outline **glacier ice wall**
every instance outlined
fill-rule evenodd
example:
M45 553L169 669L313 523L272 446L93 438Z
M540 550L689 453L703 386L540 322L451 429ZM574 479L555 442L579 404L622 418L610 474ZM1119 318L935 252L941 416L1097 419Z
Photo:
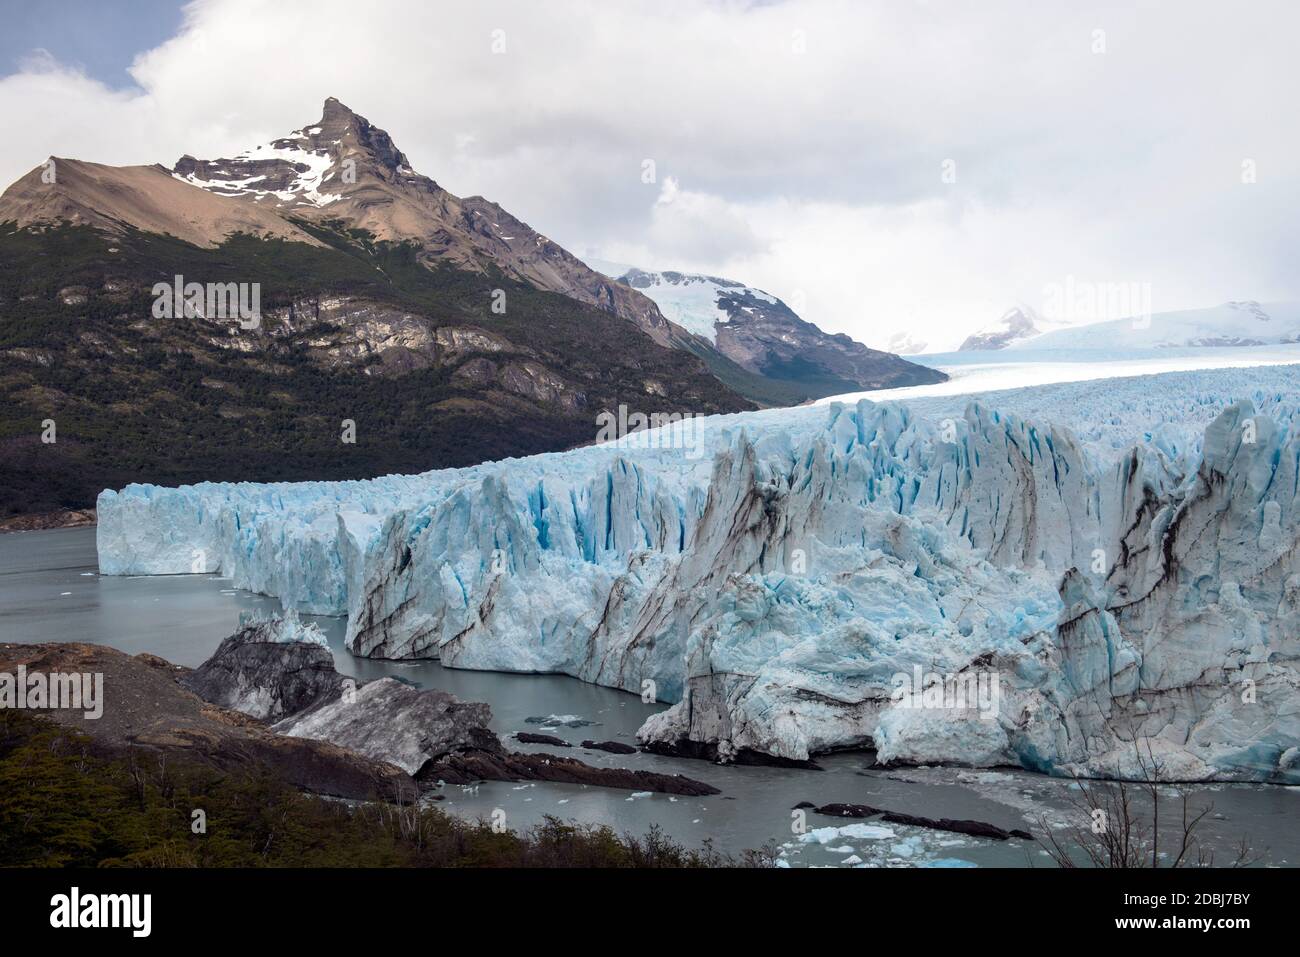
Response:
M393 658L436 657L451 667L563 673L671 702L641 729L642 741L731 758L747 750L798 760L831 748L872 745L884 762L1014 764L1057 773L1133 776L1147 760L1169 779L1251 779L1300 783L1300 569L1297 565L1300 440L1294 427L1300 366L1098 380L960 398L827 405L710 418L696 447L679 427L576 451L365 482L129 488L100 495L99 558L105 575L216 571L305 612L348 615L347 645L357 655ZM899 675L938 676L936 683L997 678L995 702L937 701L899 689Z

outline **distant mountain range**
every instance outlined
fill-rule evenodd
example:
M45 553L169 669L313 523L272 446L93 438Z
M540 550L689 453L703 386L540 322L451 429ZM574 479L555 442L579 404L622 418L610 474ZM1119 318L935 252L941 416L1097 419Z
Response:
M784 301L762 290L731 279L674 271L651 271L592 258L589 263L603 273L640 292L655 302L666 318L748 372L789 389L806 399L851 392L946 381L946 374L904 360L891 353L874 350L842 334L829 334L798 316Z
M1026 305L1009 310L998 322L966 338L959 351L1022 350L1074 350L1081 351L1141 349L1258 346L1300 342L1300 303L1260 303L1254 300L1229 302L1215 307L1158 313L1099 322L1066 324L1043 319Z
M1014 343L1011 348L1054 350L1067 349L1143 349L1258 346L1300 342L1300 303L1291 302L1261 303L1254 301L1235 301L1208 308L1157 313L1147 317L1134 317L1057 329Z

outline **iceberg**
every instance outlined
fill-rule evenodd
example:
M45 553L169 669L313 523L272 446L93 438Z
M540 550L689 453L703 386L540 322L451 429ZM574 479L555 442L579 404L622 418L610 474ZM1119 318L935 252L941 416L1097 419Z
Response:
M1300 469L1299 366L1273 366L1067 383L982 394L829 404L718 416L674 424L572 451L368 481L128 487L99 496L98 546L101 574L218 573L301 612L347 616L347 648L359 657L439 659L449 667L570 675L667 703L638 732L643 744L729 760L751 752L797 761L836 748L875 747L880 762L1019 766L1054 774L1300 783Z

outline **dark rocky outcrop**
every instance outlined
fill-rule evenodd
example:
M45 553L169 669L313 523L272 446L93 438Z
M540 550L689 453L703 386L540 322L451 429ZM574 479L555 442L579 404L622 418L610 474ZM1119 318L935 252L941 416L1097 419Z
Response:
M434 784L440 781L450 784L466 784L484 780L521 781L545 781L692 796L714 795L721 792L711 785L683 776L627 769L594 767L576 759L543 753L510 753L503 750L484 749L457 753L426 766L416 776L421 783Z
M0 532L15 532L50 529L84 527L96 525L96 509L66 509L49 512L14 515L0 520Z
M571 747L571 744L558 737L551 735L526 732L519 732L514 735L515 739L521 743L544 745L556 747Z
M182 754L226 771L262 764L304 791L359 800L412 801L422 787L485 780L546 781L694 796L718 794L716 787L682 776L618 768L598 768L572 758L507 751L488 726L492 715L486 703L462 702L446 692L419 689L393 678L337 688L332 667L295 643L256 641L262 623L227 640L209 663L194 672L149 654L132 656L105 646L82 644L0 644L0 671L13 672L22 664L31 672L104 674L104 703L100 719L85 719L83 712L64 709L41 712L55 722L81 730L108 753L129 750ZM185 685L228 699L302 703L314 688L320 691L314 702L270 727L250 715L206 701ZM294 663L310 662L311 681L281 666L286 651Z
M500 743L487 726L492 716L489 706L483 703L461 702L456 696L439 690L421 690L391 677L369 682L337 698L318 701L315 705L272 726L280 734L328 741L374 759L386 761L412 773L455 752L472 748L500 748Z
M223 642L210 660L190 674L178 668L172 678L211 700L260 716L286 715L269 728L275 738L309 741L404 771L426 787L444 783L469 783L480 780L548 781L687 795L717 794L715 787L680 776L615 768L599 768L571 758L508 751L489 727L491 710L485 703L463 702L442 690L423 690L391 677L357 685L337 674L328 647L313 641L285 641L303 628L294 619L250 624ZM568 743L553 735L521 732L514 737L521 742L570 748ZM636 749L614 741L595 745L617 753L633 753ZM583 719L570 719L569 725L593 724ZM173 667L160 659L152 659L164 669ZM531 723L545 723L541 717L526 719Z
M643 750L663 756L707 760L721 763L716 742L698 742L684 737L672 742L652 740L644 742ZM813 760L802 761L767 754L747 748L742 748L729 758L727 762L738 765L783 767L819 771L824 770Z
M1032 841L1034 835L1022 829L1005 830L989 823L971 820L942 818L933 819L897 812L885 812L881 819L886 822L952 832L1004 841L1013 837Z
M248 624L224 640L213 655L200 666L179 679L181 685L211 703L239 711L258 719L277 720L294 715L320 700L337 698L347 680L336 672L331 651L323 642L290 640L297 634L320 635L313 629L307 631L294 620L273 619Z
M816 813L834 817L863 818L879 816L884 822L958 833L997 840L1007 840L1013 837L1032 841L1034 835L1022 829L1007 830L985 822L971 820L942 818L936 819L876 808L868 805L835 803L816 807Z
M186 757L225 771L243 770L253 764L267 767L291 784L306 791L357 800L411 801L419 792L413 779L398 767L359 755L330 743L275 734L258 721L242 713L208 703L178 683L189 671L152 655L131 656L110 647L78 643L54 644L0 644L0 671L12 673L23 664L29 672L103 674L103 716L87 720L82 711L63 709L40 712L48 719L88 735L105 753L142 752L152 755Z
M863 818L875 816L885 813L883 810L866 805L834 803L821 806L816 808L817 813L830 816L853 818Z
M605 751L611 753L624 755L637 753L637 748L623 743L610 740L606 741L598 742L590 740L584 740L581 746L588 749Z

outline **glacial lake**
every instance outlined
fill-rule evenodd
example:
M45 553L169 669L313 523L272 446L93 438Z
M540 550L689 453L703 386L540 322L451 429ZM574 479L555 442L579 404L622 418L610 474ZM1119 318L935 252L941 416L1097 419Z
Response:
M630 792L573 785L492 783L443 787L442 809L473 819L504 811L508 828L525 829L548 815L582 823L600 823L640 836L654 823L679 843L696 848L708 838L720 852L733 854L774 841L785 848L790 866L1054 866L1036 842L1015 840L1003 843L899 825L859 828L857 833L795 835L791 809L797 803L862 803L928 817L968 818L1042 834L1044 820L1051 828L1079 822L1080 812L1069 803L1072 783L1022 771L937 768L873 771L868 753L843 753L820 757L821 770L723 766L646 754L616 755L576 748L562 751L593 764L679 773L710 783L723 792L711 797L633 796ZM0 534L0 640L14 642L82 641L109 645L129 653L150 652L182 665L197 666L237 627L242 611L278 612L279 601L233 588L218 576L101 577L97 570L94 528ZM563 676L492 673L447 669L434 662L386 662L354 658L343 647L344 621L305 615L328 635L339 671L365 680L390 675L491 705L494 729L504 738L520 731L547 732L576 744L587 738L635 743L635 732L645 718L666 705L646 705L636 696ZM1300 865L1300 788L1225 784L1190 787L1193 807L1215 806L1201 833L1222 864L1230 862L1243 834L1267 866ZM807 830L858 823L807 814ZM1175 788L1167 787L1162 813L1168 818L1176 807ZM586 726L566 727L559 718L595 722ZM557 750L506 741L520 750Z

